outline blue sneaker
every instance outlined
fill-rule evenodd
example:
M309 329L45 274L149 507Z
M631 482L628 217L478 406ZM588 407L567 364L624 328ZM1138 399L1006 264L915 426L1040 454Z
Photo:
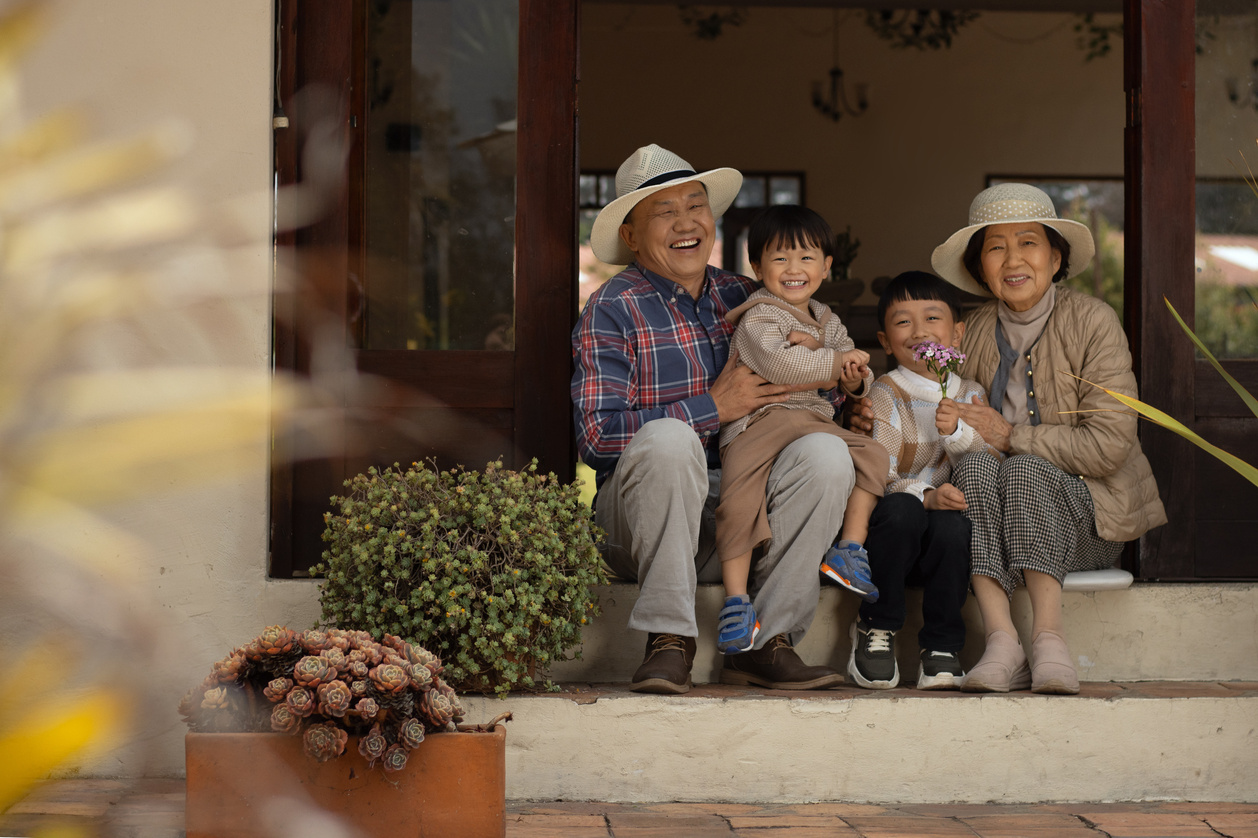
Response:
M857 594L867 602L876 602L880 593L873 583L866 550L859 543L852 541L838 541L826 553L820 568L821 573L843 587Z
M728 596L718 618L718 626L717 649L724 654L734 654L747 651L752 648L760 628L754 609L748 596L744 595Z

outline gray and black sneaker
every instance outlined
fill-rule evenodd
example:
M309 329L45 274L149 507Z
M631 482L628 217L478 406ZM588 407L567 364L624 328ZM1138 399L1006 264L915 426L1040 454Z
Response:
M891 689L897 686L899 679L898 665L894 651L894 631L871 628L858 618L852 625L850 631L852 650L848 664L848 674L855 683L866 689Z
M964 674L957 653L940 651L922 650L920 657L920 665L916 688L920 690L938 690L959 689Z

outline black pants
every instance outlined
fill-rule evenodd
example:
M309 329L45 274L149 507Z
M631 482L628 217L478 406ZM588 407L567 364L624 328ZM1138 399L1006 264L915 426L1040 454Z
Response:
M918 638L922 650L961 652L965 638L965 627L961 612L967 597L969 584L971 524L962 512L929 510L912 494L897 492L880 499L872 515L865 546L869 556L873 580L879 591L878 602L861 604L860 617L872 628L897 631L903 627L906 615L906 586L923 587L923 625Z

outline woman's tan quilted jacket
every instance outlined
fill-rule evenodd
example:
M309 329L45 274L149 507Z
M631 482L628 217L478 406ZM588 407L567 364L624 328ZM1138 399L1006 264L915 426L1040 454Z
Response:
M1093 384L1134 397L1137 391L1127 339L1113 310L1102 301L1058 285L1056 301L1043 333L1030 352L1034 395L1041 414L1041 425L1014 425L1011 435L1011 454L1024 453L1036 455L1084 479L1093 500L1098 534L1107 541L1120 542L1131 540L1167 521L1154 477L1137 439L1137 420L1133 413ZM981 383L989 392L1000 361L996 341L997 303L993 300L967 318L962 350L968 356L960 374ZM1000 409L999 396L993 396L995 409Z

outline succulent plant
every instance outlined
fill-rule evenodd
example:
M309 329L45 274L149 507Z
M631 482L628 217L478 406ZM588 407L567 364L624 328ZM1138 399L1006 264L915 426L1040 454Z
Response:
M272 625L262 635L211 666L211 674L182 698L178 709L191 729L198 732L269 731L302 737L305 753L318 762L336 758L346 750L350 735L360 737L356 748L372 767L378 763L388 772L404 769L408 751L421 746L427 734L454 729L463 714L454 690L441 679L442 663L436 656L393 635L377 641L368 632L334 629L300 632Z
M386 772L395 772L404 769L408 760L408 751L401 745L396 744L389 747L386 751L383 757L382 762L383 767Z
M463 689L505 693L514 688L554 687L544 676L550 663L579 653L582 627L600 612L594 587L608 581L596 546L601 535L579 497L579 487L538 471L536 460L520 471L504 469L501 461L488 463L483 471L456 469L440 471L418 462L407 468L370 469L346 482L345 496L332 498L333 510L325 515L325 553L311 572L324 577L320 598L324 625L383 633L383 664L404 664L414 684L423 682L414 669L417 664Z
M348 733L330 722L310 726L304 731L303 738L306 755L318 762L325 762L338 756L343 753L348 739Z

